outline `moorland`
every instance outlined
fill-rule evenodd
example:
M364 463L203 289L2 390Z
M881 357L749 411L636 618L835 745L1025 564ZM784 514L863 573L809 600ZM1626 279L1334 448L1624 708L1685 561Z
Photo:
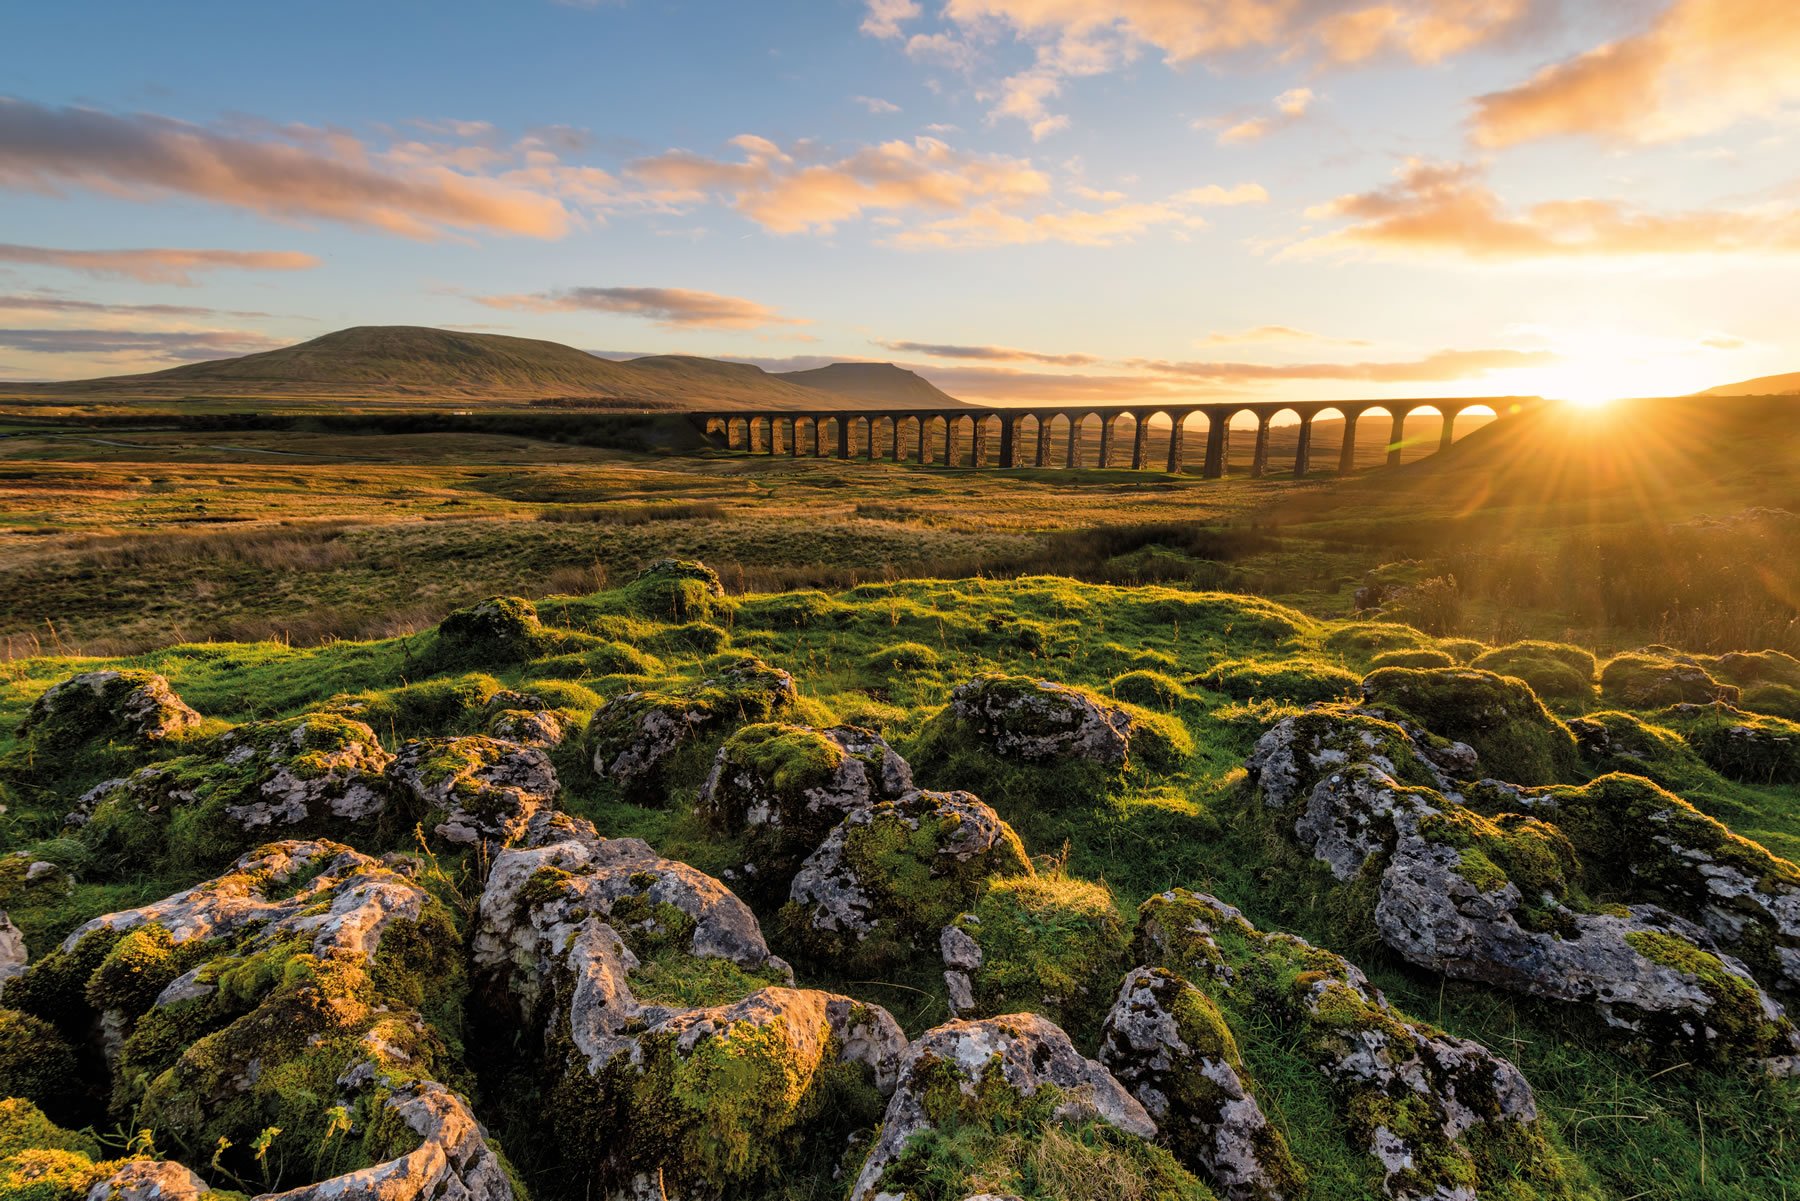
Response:
M1507 418L1387 469L1379 422L1351 478L986 469L758 456L616 436L559 441L490 429L212 428L34 397L10 408L0 467L2 907L28 957L0 995L0 1046L7 1185L44 1201L156 1179L177 1193L430 1196L872 1198L1773 1198L1800 1191L1800 1037L1783 1009L1800 994L1800 655L1792 398L1683 398Z

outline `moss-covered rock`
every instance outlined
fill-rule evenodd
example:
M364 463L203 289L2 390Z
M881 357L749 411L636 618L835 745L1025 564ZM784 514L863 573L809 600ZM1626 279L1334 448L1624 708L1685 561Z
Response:
M1579 856L1584 884L1595 901L1649 900L1706 928L1721 947L1746 963L1758 979L1790 999L1800 996L1800 868L1739 836L1672 793L1637 775L1611 774L1579 787L1552 788L1520 798L1532 814L1554 824Z
M752 914L717 881L685 865L659 859L637 839L600 839L586 824L560 815L538 819L528 842L497 857L482 897L474 957L527 1028L543 1034L549 1078L547 1121L565 1148L564 1162L590 1172L603 1195L637 1195L654 1186L680 1196L722 1196L778 1173L807 1136L874 1119L881 1095L892 1089L907 1042L887 1012L838 995L779 986L787 967L769 953ZM676 976L689 985L704 979L723 992L677 1000L669 992Z
M1476 765L1472 749L1418 742L1406 728L1390 721L1338 707L1319 707L1280 719L1260 736L1245 766L1248 777L1257 787L1266 808L1286 809L1308 795L1321 780L1346 766L1368 763L1402 783L1425 786L1445 786L1445 774L1427 751L1439 760L1470 770Z
M1704 763L1728 778L1766 785L1784 785L1800 782L1800 722L1748 712L1721 701L1703 705L1677 704L1657 715L1657 720L1678 732Z
M694 561L667 558L655 561L643 569L634 580L618 591L618 595L631 611L661 621L679 623L704 622L729 610L730 604L717 574L704 564Z
M663 798L668 788L687 782L699 783L711 758L705 739L737 724L767 722L792 712L799 696L792 675L753 658L723 668L693 684L655 692L633 691L612 699L595 713L585 737L595 771L633 799L653 802Z
M1593 701L1598 664L1594 656L1585 649L1560 643L1536 640L1523 640L1485 652L1473 661L1472 667L1524 680L1540 698L1551 704L1581 710Z
M1340 622L1331 627L1321 643L1327 651L1363 659L1384 652L1415 649L1428 649L1437 646L1437 639L1413 626L1394 622Z
M81 1079L73 1052L54 1026L40 1018L14 1009L0 1009L0 1096L24 1098L60 1116L71 1113L81 1093Z
M1646 650L1620 654L1609 660L1600 671L1600 686L1603 699L1626 709L1653 710L1679 703L1707 704L1715 701L1734 702L1739 699L1739 688L1715 679L1699 662L1685 657L1679 658Z
M1233 1034L1215 1002L1203 991L1168 969L1139 967L1127 973L1104 1025L1098 1059L1141 1102L1158 1127L1159 1141L1228 1201L1282 1201L1302 1195L1306 1177L1289 1152L1285 1138L1265 1115L1253 1091Z
M1328 1078L1347 1140L1376 1161L1384 1193L1394 1197L1474 1197L1518 1195L1549 1199L1584 1195L1545 1141L1532 1088L1515 1066L1480 1044L1440 1032L1395 1010L1352 963L1290 935L1261 933L1232 908L1204 894L1178 889L1152 897L1141 907L1133 958L1169 971L1214 999L1228 1020L1274 1022L1286 1044L1317 1066Z
M794 874L838 822L851 812L903 797L912 790L911 768L877 733L857 727L841 726L823 729L760 722L739 729L723 742L699 796L698 811L711 829L741 843L741 862L729 877L751 896L784 899Z
M554 804L560 786L553 765L544 750L483 736L416 740L402 746L388 771L397 791L410 801L409 810L437 837L454 844L469 845L480 843L492 851L521 837L534 814Z
M1103 885L1063 875L1044 874L995 880L968 912L958 916L941 941L949 987L958 1016L989 1016L1023 1010L1041 1011L1079 1035L1092 1035L1110 1001L1122 967L1128 936L1110 891Z
M1197 677L1193 682L1241 700L1273 699L1302 704L1345 699L1357 695L1361 677L1339 665L1312 657L1299 656L1286 659L1233 659L1222 661Z
M461 668L512 665L557 654L577 652L599 644L594 636L544 627L534 604L520 597L496 596L451 613L441 621L425 656L429 669L439 672Z
M852 811L805 862L794 879L782 915L783 928L811 958L869 972L891 966L936 943L939 930L977 901L992 880L1032 875L1032 866L1016 834L993 810L971 794L915 791L900 799Z
M1543 704L1523 681L1475 669L1419 669L1385 668L1371 673L1361 684L1366 709L1408 717L1433 734L1470 745L1476 751L1486 774L1519 784L1547 784L1572 780L1581 768L1573 734Z
M154 744L177 738L201 723L201 716L178 697L163 676L140 669L108 669L78 674L46 690L33 705L19 732L39 755L64 755L113 742L135 745Z
M1016 1014L978 1022L954 1021L928 1031L917 1040L881 1123L880 1133L850 1191L851 1201L929 1201L1000 1191L1038 1198L1090 1195L1097 1179L1119 1195L1166 1201L1205 1201L1211 1194L1149 1141L1157 1129L1139 1103L1099 1064L1081 1057L1062 1030L1038 1015ZM1044 1167L1068 1172L1073 1179L1057 1192L1028 1185L1028 1173L1054 1189L1064 1179L1042 1181Z
M194 753L139 769L130 776L104 782L82 796L67 820L80 828L79 838L106 862L124 863L153 855L186 869L213 869L270 835L348 835L371 832L389 804L390 790L384 774L392 760L367 724L328 712L247 724L194 747Z
M1115 676L1108 685L1109 692L1119 700L1144 707L1167 710L1199 699L1193 692L1179 681L1164 673L1149 669L1138 669Z
M1058 807L1094 804L1113 791L1134 771L1163 772L1174 770L1194 749L1193 737L1176 717L1108 700L1085 689L1031 677L986 675L953 688L950 702L927 722L909 753L920 780L972 788L1000 803Z
M1383 652L1370 658L1370 669L1378 669L1386 667L1418 668L1439 668L1456 666L1459 662L1447 652L1436 647L1402 649Z

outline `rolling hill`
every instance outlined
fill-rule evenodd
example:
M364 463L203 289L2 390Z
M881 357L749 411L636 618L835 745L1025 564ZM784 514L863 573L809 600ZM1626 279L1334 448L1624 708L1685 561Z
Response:
M1726 385L1721 385L1704 391L1699 395L1716 396L1792 395L1800 394L1800 371L1761 377Z
M687 356L652 356L615 362L551 341L412 326L360 326L337 331L297 345L235 358L195 363L151 373L42 384L9 385L7 390L18 394L123 398L231 397L531 401L579 402L582 407L637 411L727 409L796 410L881 404L888 407L957 407L962 404L915 375L888 364L853 363L782 376L751 365Z

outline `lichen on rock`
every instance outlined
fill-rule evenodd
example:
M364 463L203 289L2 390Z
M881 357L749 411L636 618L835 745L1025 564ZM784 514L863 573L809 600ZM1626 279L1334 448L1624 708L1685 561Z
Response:
M975 903L992 880L1032 875L1032 866L1017 835L992 809L970 793L914 791L896 800L854 810L835 827L795 875L782 914L783 926L813 959L869 970L899 962L937 942L939 929Z
M481 843L491 851L521 838L536 812L554 805L559 785L554 767L544 750L485 736L419 739L401 747L388 772L398 791L410 800L431 833L449 843L467 845Z

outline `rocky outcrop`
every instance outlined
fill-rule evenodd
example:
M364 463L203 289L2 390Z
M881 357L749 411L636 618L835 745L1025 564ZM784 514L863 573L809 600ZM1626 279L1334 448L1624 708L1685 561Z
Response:
M1099 1121L1142 1140L1155 1137L1156 1126L1144 1109L1102 1065L1082 1057L1062 1030L1036 1014L1017 1014L980 1021L952 1021L928 1031L913 1044L899 1082L880 1125L880 1133L851 1190L852 1201L911 1196L904 1180L893 1179L909 1140L941 1123L974 1116L981 1105L993 1120L1045 1088L1054 1089L1057 1100L1051 1120L1072 1123Z
M655 799L673 758L701 737L734 722L765 722L790 710L799 697L791 674L755 661L736 664L688 686L665 692L630 691L612 700L596 712L586 732L595 772L637 799Z
M107 1177L91 1186L87 1193L87 1201L196 1201L212 1191L205 1181L180 1163L143 1159L128 1161Z
M485 736L420 739L403 745L388 772L397 787L414 802L437 837L454 844L472 845L480 841L491 849L510 845L523 835L534 814L554 805L559 786L554 767L545 751Z
M859 727L840 726L823 729L764 723L741 728L723 743L699 795L698 811L709 827L728 837L741 838L744 859L731 876L755 893L783 895L801 861L817 847L835 825L852 812L907 795L913 788L910 766L876 733Z
M322 714L284 720L253 723L230 730L219 739L218 752L222 767L256 778L240 781L241 798L225 807L224 814L245 831L276 830L314 820L334 819L346 823L372 818L385 807L387 792L382 777L393 759L380 745L372 729L362 722Z
M1689 657L1658 653L1668 648L1648 648L1640 651L1623 653L1608 661L1600 671L1601 696L1611 704L1638 710L1656 709L1679 703L1708 704L1717 701L1735 703L1741 694L1738 687L1718 681L1697 661Z
M1127 712L1081 690L1051 681L1009 676L984 676L957 686L952 692L949 713L1001 757L1037 763L1059 760L1080 760L1108 766L1122 765L1127 759L1135 722Z
M1346 884L1375 872L1372 919L1384 942L1412 963L1444 974L1589 1008L1607 1023L1661 1050L1680 1048L1702 1060L1789 1060L1800 1048L1800 1040L1778 1004L1765 994L1741 962L1730 956L1700 926L1651 904L1632 904L1597 913L1571 908L1569 882L1581 868L1567 837L1540 819L1515 813L1488 818L1433 790L1402 785L1371 761L1335 770L1316 783L1293 819L1293 840Z
M1363 708L1396 723L1410 719L1437 738L1465 744L1475 752L1487 773L1520 784L1551 784L1570 777L1580 768L1573 734L1548 710L1526 682L1473 668L1414 668L1384 667L1369 674L1362 683Z
M111 742L145 745L176 738L200 723L201 717L174 692L166 678L150 671L109 669L78 674L48 688L33 705L19 731L38 748L68 750L84 745L101 746Z
M1139 967L1128 973L1103 1028L1098 1060L1134 1095L1157 1125L1163 1142L1186 1164L1198 1172L1225 1201L1278 1201L1298 1195L1303 1178L1280 1132L1270 1124L1248 1084L1236 1042L1215 1003L1199 988L1166 969Z
M1263 803L1271 809L1284 809L1309 793L1321 777L1355 763L1369 763L1391 777L1408 783L1451 788L1450 779L1424 754L1415 738L1400 724L1371 715L1329 706L1318 706L1278 722L1260 737L1245 765L1250 781L1258 787Z
M497 739L528 747L544 749L554 748L563 742L567 734L562 718L554 711L540 708L502 708L491 711L486 723L486 733Z
M854 810L834 829L794 876L782 922L813 958L873 966L901 961L937 939L940 928L975 902L990 879L1031 874L1033 869L1016 834L992 809L970 793L915 791L898 800Z
M1484 1182L1510 1181L1545 1197L1566 1195L1562 1169L1541 1136L1533 1091L1514 1065L1477 1043L1438 1032L1394 1010L1354 964L1292 936L1259 932L1236 910L1204 894L1178 889L1153 897L1141 907L1136 950L1140 960L1173 973L1227 1007L1262 1015L1287 1031L1292 1046L1327 1075L1352 1143L1380 1162L1386 1195L1399 1201L1473 1201L1488 1194ZM1213 1100L1203 1094L1199 1109L1203 1119ZM1171 1102L1172 1121L1185 1115Z
M717 881L683 864L659 859L638 839L600 839L586 823L560 815L539 815L527 843L497 857L483 895L474 947L477 967L501 985L522 1018L543 1032L554 1087L550 1118L576 1157L593 1167L610 1196L631 1198L654 1186L670 1196L717 1196L769 1172L817 1113L822 1089L839 1071L854 1071L882 1094L892 1089L907 1040L885 1010L838 995L784 986L792 973L770 953L752 914Z

